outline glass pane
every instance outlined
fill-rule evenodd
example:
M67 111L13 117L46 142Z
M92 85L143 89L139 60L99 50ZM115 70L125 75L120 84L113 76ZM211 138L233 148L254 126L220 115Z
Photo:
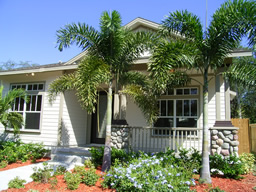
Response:
M168 100L168 116L173 116L173 100Z
M26 111L30 111L31 104L32 96L28 95L30 96L26 96L28 97L28 101L26 107Z
M189 95L190 93L190 89L184 89L184 95Z
M182 113L182 100L176 100L176 116L183 116Z
M184 100L184 116L190 116L189 111L189 100Z
M20 100L20 104L19 109L20 107L19 111L23 111L24 109L24 99L21 98Z
M43 90L44 88L43 84L39 84L38 89L39 90Z
M176 126L179 127L197 127L197 118L177 118L176 121Z
M22 85L22 89L26 90L26 85Z
M9 121L7 127L10 128L14 128L13 124L10 122ZM21 129L23 127L21 126L17 128ZM19 114L24 115L22 113L18 112Z
M40 113L26 113L25 128L26 129L37 129L37 130L39 129L40 121Z
M17 111L18 111L19 102L19 98L16 98L15 101L15 105L14 110Z
M32 85L30 83L28 86L28 90L32 90Z
M36 99L36 95L33 95L32 98L32 102L31 111L35 111Z
M183 95L183 89L177 89L176 92L177 95Z
M154 127L173 127L173 118L158 118L155 124L154 123Z
M36 111L41 111L42 95L38 95L37 98L37 106Z
M17 89L21 88L21 85L17 85Z
M198 93L197 92L197 88L191 88L191 95L197 95Z
M168 89L168 95L174 95L174 89Z
M161 116L166 116L166 100L161 100Z
M191 100L191 116L197 116L197 100Z
M38 90L38 85L36 84L33 85L33 90Z
M16 85L12 85L12 88L10 89L15 89L16 87Z
M159 109L158 114L159 117L161 113L160 112L160 101L157 101L157 108Z

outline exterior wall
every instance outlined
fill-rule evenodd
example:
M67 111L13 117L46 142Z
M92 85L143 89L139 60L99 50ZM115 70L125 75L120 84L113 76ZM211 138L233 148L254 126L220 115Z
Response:
M63 113L61 123L62 127L61 134L61 145L66 146L75 145L84 145L86 144L86 140L87 114L86 110L82 110L82 109L75 94L75 91L68 91L70 92L65 92L64 96L63 107Z
M126 115L126 119L129 126L138 126L142 127L149 126L144 116L139 107L135 104L131 98L127 97L127 102Z
M4 93L8 93L11 83L22 83L45 82L45 91L41 94L43 95L42 106L41 118L40 131L35 131L31 132L23 131L21 132L20 137L22 141L27 143L30 142L43 142L44 145L53 146L57 145L58 126L59 114L59 110L60 98L61 97L57 96L55 101L51 104L49 103L48 98L48 93L47 91L50 83L63 73L59 72L50 72L46 73L36 73L34 77L30 75L26 76L26 74L11 76L1 76L0 79L4 87ZM0 124L0 132L3 133L4 128ZM7 135L12 136L12 132Z
M221 75L220 80L220 115L221 113L220 118L221 120L225 120L225 85L223 77Z

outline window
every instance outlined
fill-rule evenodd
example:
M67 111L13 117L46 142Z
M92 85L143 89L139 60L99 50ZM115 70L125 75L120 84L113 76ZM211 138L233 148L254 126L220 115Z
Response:
M163 95L164 97L158 101L159 112L159 116L158 119L154 125L156 127L184 127L195 128L197 127L198 113L198 88L181 88L177 89L173 89L172 91L168 90L166 94Z
M44 84L42 83L33 83L29 84L12 84L10 89L21 88L27 91L27 97L28 101L27 103L21 98L16 98L16 100L13 106L12 110L17 112L24 116L23 117L25 124L24 126L19 129L24 130L39 130L40 128L41 111L42 107L42 91L44 91Z

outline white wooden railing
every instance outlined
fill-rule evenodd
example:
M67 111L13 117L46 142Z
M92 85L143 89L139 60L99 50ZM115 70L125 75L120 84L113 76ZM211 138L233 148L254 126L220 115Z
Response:
M179 147L188 149L190 148L194 148L201 151L202 142L201 137L202 139L202 129L196 128L179 128L159 127L130 127L129 134L129 144L132 150L134 151L155 152L166 151L167 148L177 151Z

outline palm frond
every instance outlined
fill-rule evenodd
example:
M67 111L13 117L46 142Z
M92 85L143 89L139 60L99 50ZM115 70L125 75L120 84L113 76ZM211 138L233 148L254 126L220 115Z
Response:
M223 64L224 59L237 45L241 38L247 36L249 43L250 47L255 44L255 40L256 28L255 29L256 1L238 0L231 1L229 0L222 5L213 15L213 19L209 27L207 35L206 45L204 49L207 53L212 61L212 65L217 65L217 67Z
M120 84L122 84L122 86L131 85L139 85L143 87L147 87L149 84L147 75L140 72L132 71L128 71L130 72L123 73L123 74L120 79Z
M249 57L245 58L237 58L234 63L231 67L229 67L228 71L225 72L224 75L230 82L234 82L237 84L247 87L256 85L256 62L254 58L252 57Z
M151 126L156 120L158 115L158 111L157 100L155 96L150 93L150 90L144 90L143 87L142 87L138 85L128 85L130 86L126 86L124 90L122 92L129 95L139 107L142 111L146 119Z
M88 113L94 112L95 110L95 105L97 101L97 91L100 86L105 83L108 83L112 77L111 76L110 70L110 66L106 64L103 60L98 58L94 56L88 56L82 60L78 67L76 83L77 95L82 107L86 109L87 109Z
M57 31L57 42L58 48L61 52L64 48L70 47L74 42L78 47L80 47L84 50L90 47L97 45L99 40L99 33L92 27L83 23L79 23L77 24L73 23L68 25L67 25L63 28Z
M195 15L186 10L184 11L178 11L170 13L168 17L162 22L162 29L161 31L164 35L166 32L170 35L174 34L184 36L184 37L193 41L200 42L203 40L203 32L202 25L199 18Z
M77 73L70 73L72 74L68 74L61 76L55 80L49 85L49 90L48 88L49 93L48 98L50 103L54 101L56 98L57 94L62 93L69 90L75 90L77 85Z

